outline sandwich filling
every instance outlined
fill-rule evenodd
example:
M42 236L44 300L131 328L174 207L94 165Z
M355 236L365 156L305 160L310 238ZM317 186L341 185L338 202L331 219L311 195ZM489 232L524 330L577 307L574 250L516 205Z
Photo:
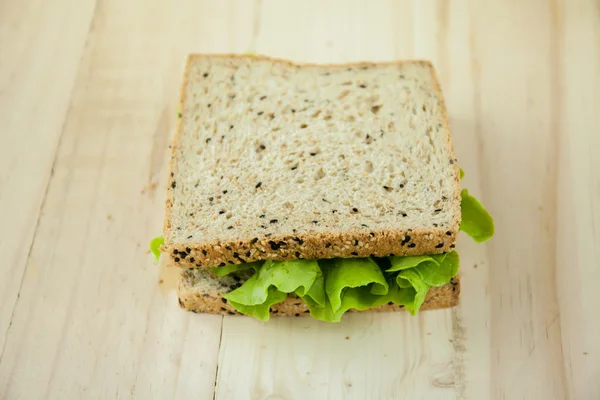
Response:
M241 273L251 275L241 286L222 296L240 313L265 321L269 319L271 306L285 300L289 294L295 294L307 304L312 317L326 322L338 322L346 311L353 309L361 311L391 303L405 307L413 316L418 312L430 288L447 285L457 274L459 267L459 256L455 250L447 253L428 255L376 258L342 258L318 260L307 260L301 259L282 261L270 260L250 263L234 264L211 268L211 272L218 277ZM486 241L494 235L494 225L492 217L478 200L463 189L461 193L461 208L462 220L460 228L477 242ZM157 260L160 255L160 247L164 241L161 236L151 242L151 250Z

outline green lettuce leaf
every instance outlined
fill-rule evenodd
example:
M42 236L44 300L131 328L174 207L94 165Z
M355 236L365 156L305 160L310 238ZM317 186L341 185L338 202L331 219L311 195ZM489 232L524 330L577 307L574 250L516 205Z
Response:
M271 306L284 300L290 292L302 297L308 294L315 303L324 303L324 294L320 294L316 289L311 291L312 286L322 273L317 261L309 260L274 261L269 259L243 285L224 296L234 308L243 313L264 321L268 320L270 315L269 310Z
M406 304L404 304L405 308L413 315L415 315L422 305L430 287L429 285L425 283L416 268L412 269L401 270L397 277L398 286L406 292L402 293L405 297ZM412 298L412 301L407 301Z
M399 291L392 301L399 305L404 305L407 310L414 316L422 305L427 294L431 286L442 286L448 283L452 277L457 275L459 267L459 257L457 251L453 251L448 253L432 255L397 257L389 257L391 267L386 270L386 273L393 273L399 271L396 280Z
M352 258L350 259L334 259L332 267L328 269L325 284L325 290L333 311L338 311L342 305L342 298L352 294L358 302L362 294L385 295L388 291L388 285L382 272L377 263L372 258ZM349 290L353 288L361 288L362 290ZM361 287L369 287L365 290Z
M230 274L239 272L244 271L250 269L254 269L256 273L261 266L263 262L251 262L253 263L230 264L220 267L214 267L210 268L211 272L218 277L222 277Z
M326 297L323 304L318 304L311 298L303 297L304 301L308 304L311 316L316 319L328 322L339 322L346 311L353 308L361 310L377 307L392 300L392 293L389 293L389 284L376 262L370 258L357 258L355 259L337 259L321 262L325 284Z
M461 192L461 214L462 220L460 229L477 242L484 242L490 239L494 234L495 229L493 219L489 213L481 203L473 196L468 193L467 189L463 189ZM464 178L464 172L461 167L460 172L460 179Z
M160 247L160 246L164 244L164 236L160 236L153 239L152 239L149 246L154 258L155 264L158 263L161 254Z
M460 227L460 229L466 233L477 242L483 242L488 240L494 235L494 223L490 214L479 201L468 193L467 189L463 189L461 193L461 207L462 221Z

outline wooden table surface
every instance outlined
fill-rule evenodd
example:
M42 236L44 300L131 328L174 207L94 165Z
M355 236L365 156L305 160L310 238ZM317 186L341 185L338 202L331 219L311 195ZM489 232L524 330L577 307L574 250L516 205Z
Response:
M600 2L591 0L519 1L318 1L0 0L0 399L194 398L199 399L600 399L600 11ZM478 246L462 235L459 241L463 287L461 305L453 310L423 312L416 318L405 313L348 315L340 324L326 324L307 319L275 319L265 324L247 318L198 315L181 311L173 287L174 272L153 264L147 250L148 239L161 233L169 150L184 59L189 52L240 53L249 51L300 61L335 62L413 58L430 58L438 69L447 103L459 162L466 172L465 186L482 199L496 218L497 234L491 242Z

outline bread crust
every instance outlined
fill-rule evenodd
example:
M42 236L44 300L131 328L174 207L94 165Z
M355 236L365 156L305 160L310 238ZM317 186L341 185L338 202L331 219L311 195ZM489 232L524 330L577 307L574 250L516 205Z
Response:
M179 303L182 308L197 313L204 313L224 315L241 315L227 301L223 301L223 293L216 290L212 292L204 292L197 289L187 281L183 273L178 282L177 290L179 299ZM452 307L458 305L460 292L460 280L458 276L442 287L431 287L420 310L439 309ZM271 316L306 316L310 315L306 303L296 296L290 295L286 300L271 307ZM405 307L392 304L387 304L365 311L381 312L402 311ZM357 310L351 309L350 312L357 312Z
M307 259L346 258L373 256L433 254L447 252L454 248L460 225L460 187L459 168L456 161L446 109L438 77L430 61L422 60L403 60L383 62L359 62L339 64L322 64L300 63L257 55L221 54L190 54L187 59L180 95L179 109L183 111L186 100L186 88L188 84L189 72L196 58L250 58L286 64L290 66L313 67L342 67L371 66L410 63L420 64L431 70L438 101L441 110L447 149L454 169L453 217L452 225L441 228L375 231L367 228L338 232L308 232L290 235L276 235L260 238L248 237L225 241L215 240L187 243L174 243L171 239L171 216L174 197L174 176L178 176L176 156L181 144L182 118L178 118L175 137L173 142L167 191L163 232L165 243L160 249L168 254L177 265L184 268L206 267L271 259L276 260L285 260L301 258Z

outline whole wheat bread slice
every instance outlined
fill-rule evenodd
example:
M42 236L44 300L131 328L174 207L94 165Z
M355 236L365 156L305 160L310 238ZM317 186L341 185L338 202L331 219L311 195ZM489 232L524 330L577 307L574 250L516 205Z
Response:
M262 57L191 55L188 60L181 92L181 113L173 148L167 199L163 249L182 267L199 267L273 259L353 257L424 254L446 252L453 249L460 223L460 183L442 94L432 65L425 61L336 65L301 65Z
M223 296L225 294L237 288L244 282L243 278L229 276L218 278L212 275L208 269L204 268L183 270L178 282L177 289L180 307L193 312L228 315L241 314L235 310ZM442 287L432 287L429 291L423 304L421 310L453 307L458 304L460 291L460 281L458 276ZM305 316L310 314L306 303L292 293L286 300L271 307L271 316ZM398 311L403 310L403 306L388 304L366 311Z

